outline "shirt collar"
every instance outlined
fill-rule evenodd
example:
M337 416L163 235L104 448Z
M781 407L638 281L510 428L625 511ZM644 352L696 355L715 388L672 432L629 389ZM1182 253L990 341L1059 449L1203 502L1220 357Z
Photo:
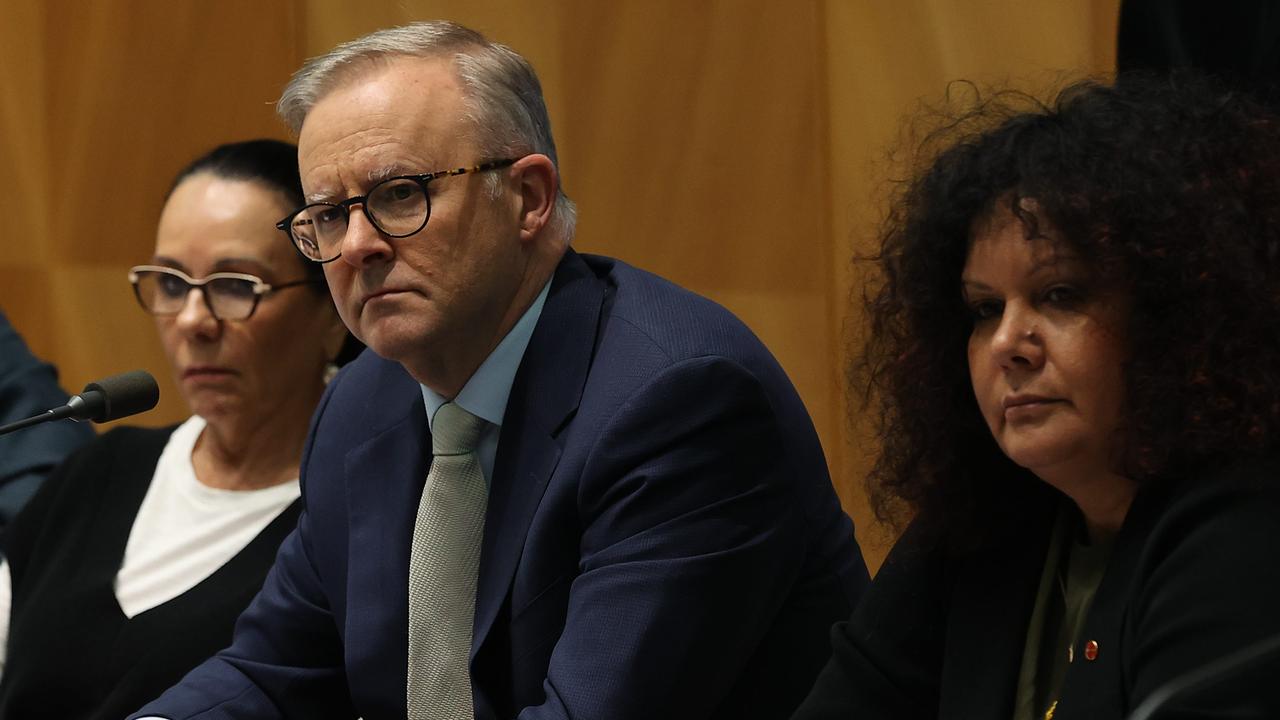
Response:
M517 322L466 383L455 399L455 403L472 414L496 426L501 426L514 379L549 292L551 282L549 279L534 301ZM437 410L448 400L424 385L420 385L427 412L428 422L432 423Z

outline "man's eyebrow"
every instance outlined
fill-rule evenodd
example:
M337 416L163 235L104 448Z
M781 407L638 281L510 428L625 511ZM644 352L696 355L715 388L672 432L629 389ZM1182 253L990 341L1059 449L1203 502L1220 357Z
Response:
M317 192L307 193L304 198L307 203L333 202L334 198L330 193L322 191L315 191Z
M367 176L370 186L394 177L406 175L416 174L400 164L394 164L370 171Z
M367 182L367 188L394 177L417 174L414 170L402 164L397 163L370 170L366 176ZM325 191L318 191L306 194L305 198L308 203L322 202L333 203L340 201L347 196L339 197L332 193Z

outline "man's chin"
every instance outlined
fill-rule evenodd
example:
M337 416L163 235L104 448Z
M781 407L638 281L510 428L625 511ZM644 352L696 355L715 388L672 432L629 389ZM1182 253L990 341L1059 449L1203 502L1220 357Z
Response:
M366 346L383 359L404 364L416 355L420 354L427 343L420 333L403 327L387 327L385 323L379 323L357 335Z

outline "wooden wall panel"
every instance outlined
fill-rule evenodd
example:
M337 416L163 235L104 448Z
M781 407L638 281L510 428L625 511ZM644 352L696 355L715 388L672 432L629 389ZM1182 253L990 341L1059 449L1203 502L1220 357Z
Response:
M937 99L951 78L1037 86L1111 67L1118 0L974 0L796 0L786 3L757 0L551 0L532 4L498 0L310 0L187 2L144 0L0 0L7 21L0 26L0 164L0 211L8 221L0 255L0 303L38 351L60 364L68 388L109 372L145 366L165 378L162 408L140 421L151 426L183 417L150 322L135 306L123 277L126 268L150 256L155 222L169 178L186 160L217 142L254 136L285 136L270 107L287 77L305 58L379 27L438 16L469 24L526 54L540 71L558 140L567 189L581 207L578 249L611 254L664 275L729 307L757 331L791 374L816 421L843 501L856 519L873 568L877 567L889 537L870 522L860 483L871 445L848 428L842 378L850 336L851 250L871 239L887 166L882 159L918 98Z
M35 268L47 265L49 256L48 230L49 210L46 152L49 143L46 131L46 107L45 8L38 0L0 0L6 21L0 25L0 66L6 70L0 73L0 170L0 214L5 220L0 236L0 261ZM4 275L0 275L0 294L10 283Z
M150 259L155 225L170 179L189 159L220 142L262 136L286 137L270 106L300 56L292 4L226 0L217 3L99 0L4 0L6 21L0 28L0 47L6 70L0 98L0 159L9 171L0 176L0 212L18 223L18 232L5 239L0 257L0 305L38 353L57 361L65 387L77 390L94 377L139 367L152 371L162 383L160 409L135 420L148 426L169 423L186 416L149 318L136 306L125 278L127 267Z

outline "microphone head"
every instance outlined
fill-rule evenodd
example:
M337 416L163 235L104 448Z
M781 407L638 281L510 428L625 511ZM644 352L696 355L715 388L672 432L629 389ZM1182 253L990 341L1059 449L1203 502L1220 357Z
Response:
M150 373L142 370L135 370L89 383L80 396L84 402L83 417L98 423L107 422L139 413L152 409L157 404L159 397L159 389L156 381Z

